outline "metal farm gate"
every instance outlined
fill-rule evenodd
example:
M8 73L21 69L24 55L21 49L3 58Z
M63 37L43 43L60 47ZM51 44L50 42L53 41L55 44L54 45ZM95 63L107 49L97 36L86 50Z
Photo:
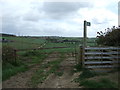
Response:
M80 62L82 66L91 70L93 70L99 72L103 72L110 71L114 69L119 67L120 57L120 48L118 47L87 47L83 48L85 47L80 47Z

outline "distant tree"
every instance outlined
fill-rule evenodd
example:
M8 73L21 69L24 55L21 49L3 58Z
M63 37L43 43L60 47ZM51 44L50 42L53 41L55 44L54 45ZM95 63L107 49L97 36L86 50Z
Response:
M54 43L58 41L58 39L56 38L51 37L47 37L46 40L46 41Z
M16 37L16 35L10 34L0 33L0 36L5 37L11 37L9 36L13 37Z
M120 27L116 28L118 27L112 26L114 27L105 29L105 32L99 31L101 32L97 32L98 36L97 37L97 44L99 45L112 46L120 46Z

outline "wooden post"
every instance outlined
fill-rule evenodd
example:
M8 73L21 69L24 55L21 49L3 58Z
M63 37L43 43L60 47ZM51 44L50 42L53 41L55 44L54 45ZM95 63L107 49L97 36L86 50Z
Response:
M76 58L76 43L75 46L75 50L74 48L75 52L74 50L75 56L75 60Z
M117 51L117 64L118 68L117 66L117 72L119 69L119 64L120 66L119 61L119 49L115 50ZM119 48L119 47L118 46L118 48Z
M84 47L82 46L80 46L80 59L79 64L83 65L81 66L84 67Z
M16 63L17 56L16 51L15 49L14 51L15 63Z
M83 36L84 34L83 46L86 47L87 43L87 21L85 19L84 24L84 33Z
M81 66L81 46L79 46L78 55L77 64L80 64Z

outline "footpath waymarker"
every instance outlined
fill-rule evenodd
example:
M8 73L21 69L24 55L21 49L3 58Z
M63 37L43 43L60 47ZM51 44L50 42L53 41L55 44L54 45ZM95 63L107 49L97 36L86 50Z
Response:
M86 47L87 45L87 26L91 26L91 23L86 21L85 19L84 21L84 35L83 46Z

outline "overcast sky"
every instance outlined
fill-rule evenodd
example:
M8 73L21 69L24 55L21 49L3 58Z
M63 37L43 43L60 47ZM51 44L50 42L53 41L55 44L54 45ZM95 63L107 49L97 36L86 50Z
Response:
M106 28L114 26L118 26L118 0L83 0L64 1L66 0L62 1L56 0L56 2L52 1L49 0L49 2L44 0L0 0L0 13L2 13L2 15L0 17L1 21L0 23L0 27L2 28L1 32L13 34L18 35L22 35L45 36L65 36L82 37L83 35L83 21L86 20L89 22L91 22L91 26L89 27L87 27L87 33L88 37L96 37L97 35L97 31L105 31Z

